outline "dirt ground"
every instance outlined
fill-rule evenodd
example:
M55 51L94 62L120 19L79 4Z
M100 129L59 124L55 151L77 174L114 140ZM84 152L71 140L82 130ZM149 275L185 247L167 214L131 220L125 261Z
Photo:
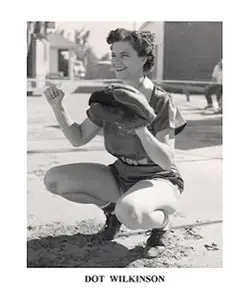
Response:
M94 233L100 229L101 225L92 220L77 222L71 226L60 222L42 225L36 227L28 226L28 267L65 267L104 268L119 268L126 267L130 268L145 267L149 268L162 267L166 268L173 267L205 267L203 259L207 252L214 252L208 259L214 258L214 267L220 267L221 246L215 243L211 240L206 241L203 231L188 225L184 228L171 231L168 242L168 248L163 257L152 259L143 258L143 248L147 237L144 232L137 232L134 236L124 227L121 232L115 240L111 242L104 241L98 238Z
M100 240L95 234L103 225L104 218L102 212L95 207L76 204L60 199L45 190L42 180L45 173L50 167L61 164L83 161L89 161L109 163L114 159L104 151L101 135L94 140L88 145L80 149L73 149L65 139L57 126L50 108L42 97L28 97L28 171L27 178L28 184L27 199L28 203L27 220L27 267L67 267L98 268L153 268L158 267L163 268L222 267L222 212L221 175L222 117L204 113L202 108L205 104L200 95L190 99L192 103L187 103L181 95L176 99L180 108L189 122L188 126L176 141L177 153L176 157L177 163L185 179L186 187L183 197L183 207L176 215L168 242L169 246L163 257L155 259L147 259L143 257L143 248L148 237L145 232L131 231L123 227L116 239L110 242ZM81 120L87 104L87 95L78 94L69 97L65 104L76 121Z

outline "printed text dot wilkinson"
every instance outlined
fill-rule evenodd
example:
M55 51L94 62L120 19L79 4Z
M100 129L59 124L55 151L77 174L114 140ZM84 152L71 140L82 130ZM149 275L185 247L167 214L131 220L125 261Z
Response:
M165 282L165 276L163 275L107 275L109 276L103 275L85 275L85 282L90 283L101 283L105 282L130 283L160 283Z

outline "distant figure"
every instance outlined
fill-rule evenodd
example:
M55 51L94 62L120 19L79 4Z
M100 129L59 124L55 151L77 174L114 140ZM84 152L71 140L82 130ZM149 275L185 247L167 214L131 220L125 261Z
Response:
M215 94L218 103L219 109L217 112L221 113L222 111L222 60L215 65L215 66L213 70L211 83L218 83L216 84L210 84L205 87L205 96L207 100L207 105L205 108L205 109L209 109L213 108L212 95Z

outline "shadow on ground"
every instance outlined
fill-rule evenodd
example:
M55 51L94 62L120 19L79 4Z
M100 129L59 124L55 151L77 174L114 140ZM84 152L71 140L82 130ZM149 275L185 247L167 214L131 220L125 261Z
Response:
M187 150L213 146L222 145L222 118L223 117L219 116L208 119L198 120L188 120L187 126L185 128L182 133L177 136L176 141L176 149Z
M193 229L187 228L179 229L178 233L172 230L168 240L168 249L164 255L158 258L148 259L144 256L144 250L146 237L139 237L141 233L134 234L125 227L114 241L105 241L92 232L98 232L102 225L97 223L93 220L88 220L69 225L59 222L37 226L28 226L27 257L27 267L34 267L45 268L55 267L106 268L136 268L145 267L149 268L156 267L166 268L175 267L185 267L185 264L181 263L181 259L192 255L194 250L193 244L195 240L199 240L203 238ZM190 241L190 246L186 243Z
M105 241L92 232L98 232L103 225L97 223L93 220L84 221L84 220L71 225L67 225L61 222L57 222L50 224L45 224L38 226L28 226L27 259L27 267L59 267L108 268L122 268L127 267L134 261L143 257L143 247L137 245L132 250L115 241Z
M131 250L124 246L116 242L103 241L95 235L83 234L79 233L71 236L64 235L53 237L49 236L41 239L35 239L28 241L28 258L27 267L73 267L96 268L94 267L103 268L120 268L127 267L132 262L143 257L143 248L139 246Z

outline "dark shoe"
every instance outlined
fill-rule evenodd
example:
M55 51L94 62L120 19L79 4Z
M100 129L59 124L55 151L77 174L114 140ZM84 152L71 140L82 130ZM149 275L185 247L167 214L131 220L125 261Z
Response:
M97 234L100 238L107 240L113 240L118 232L119 232L121 225L120 221L119 221L115 215L116 214L112 214L115 208L115 203L111 203L111 204L104 208L103 209L104 212L106 217L106 222L104 226Z
M146 246L144 251L144 255L149 258L155 258L160 256L164 253L167 248L167 243L168 237L172 227L171 223L169 223L166 228L162 229L153 229L151 230L151 234L146 243Z

